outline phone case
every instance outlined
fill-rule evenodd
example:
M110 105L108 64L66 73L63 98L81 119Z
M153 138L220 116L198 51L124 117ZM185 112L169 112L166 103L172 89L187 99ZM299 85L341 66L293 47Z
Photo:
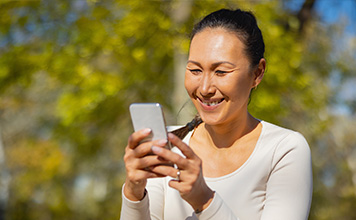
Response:
M134 103L130 105L130 112L133 125L135 131L137 131L145 128L149 128L152 130L151 135L146 138L141 142L152 140L165 139L167 140L167 132L166 128L165 121L161 105L158 103Z

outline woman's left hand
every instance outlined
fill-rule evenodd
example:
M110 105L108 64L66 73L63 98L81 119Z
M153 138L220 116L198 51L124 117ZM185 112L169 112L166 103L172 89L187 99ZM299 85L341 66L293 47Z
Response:
M169 166L161 165L153 167L150 171L160 174L164 176L170 176L174 179L169 182L169 186L179 191L182 198L188 202L192 206L194 210L199 212L208 207L214 196L214 192L208 187L203 177L202 170L202 160L194 153L192 149L176 136L169 132L168 137L169 141L175 146L179 148L186 157L185 158L178 154L164 148L152 147L153 153L159 156L168 161L170 161L177 165L178 169Z

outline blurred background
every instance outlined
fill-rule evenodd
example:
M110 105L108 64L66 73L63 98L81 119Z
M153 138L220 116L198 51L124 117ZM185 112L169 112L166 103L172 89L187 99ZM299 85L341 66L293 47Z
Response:
M356 62L356 0L259 0L250 1L184 0L118 1L80 0L44 1L36 0L0 0L0 219L34 219L38 220L57 219L119 219L121 203L121 188L126 174L122 159L127 139L133 129L129 118L128 107L131 102L160 102L164 107L167 124L185 124L196 114L184 90L183 81L189 43L189 34L194 24L206 14L221 8L240 8L254 12L264 36L266 47L267 70L263 82L253 94L249 109L255 117L301 132L307 139L311 147L314 173L314 194L310 216L311 220L342 219L356 219Z

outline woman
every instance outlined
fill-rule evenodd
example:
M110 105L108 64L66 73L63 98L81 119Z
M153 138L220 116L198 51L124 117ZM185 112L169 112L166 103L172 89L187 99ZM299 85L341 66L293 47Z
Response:
M199 22L193 30L185 77L185 87L202 120L195 120L186 126L194 129L183 141L173 134L169 134L169 141L179 149L178 153L164 149L165 140L140 144L138 143L151 132L147 129L134 133L130 136L124 157L127 174L123 192L123 202L121 219L215 219L219 220L242 219L284 219L307 219L311 202L312 184L311 157L309 147L303 136L298 133L257 119L251 116L247 109L251 92L262 80L266 65L263 38L254 16L249 12L238 10L233 11L224 9L212 13ZM177 166L159 165L170 161Z

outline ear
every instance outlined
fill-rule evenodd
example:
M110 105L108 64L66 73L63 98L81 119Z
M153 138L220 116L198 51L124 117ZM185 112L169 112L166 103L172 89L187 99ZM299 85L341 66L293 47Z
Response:
M252 88L256 88L259 85L263 78L266 66L266 60L263 58L261 58L257 67L254 71L254 77L255 75L254 81L252 86L254 87Z

